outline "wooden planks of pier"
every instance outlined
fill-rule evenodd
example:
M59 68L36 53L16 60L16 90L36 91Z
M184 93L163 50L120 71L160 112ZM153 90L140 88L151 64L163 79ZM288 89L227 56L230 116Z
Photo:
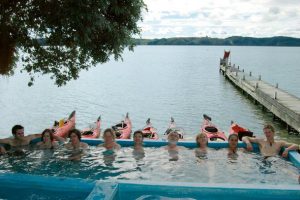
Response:
M291 131L292 129L300 134L300 99L297 97L288 93L282 89L278 88L278 84L273 86L261 80L261 77L256 78L252 76L251 72L247 74L245 72L234 65L226 64L226 62L221 62L220 67L220 72L228 79L237 87L241 89L243 93L250 95L254 99L255 103L260 103L263 107L267 109L273 113L274 117L278 118L287 124L288 131Z

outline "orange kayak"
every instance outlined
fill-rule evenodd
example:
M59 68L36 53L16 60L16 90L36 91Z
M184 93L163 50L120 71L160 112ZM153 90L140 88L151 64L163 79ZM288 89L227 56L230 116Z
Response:
M206 134L207 137L209 141L216 141L220 140L223 141L227 141L227 138L224 132L219 130L211 121L211 118L206 115L203 115L204 119L203 118L203 122L201 126L201 132L205 134Z
M127 112L125 119L113 126L112 125L112 129L116 132L116 138L119 139L130 139L132 130L132 126L131 121Z
M96 125L94 128L87 128L82 130L81 133L82 138L88 138L92 139L95 138L99 138L100 136L101 119L101 116L100 116L97 118Z
M231 124L229 132L231 134L237 134L239 138L240 141L242 141L242 137L246 136L253 137L253 132L252 132L248 129L242 127L232 121Z
M56 127L54 127L54 134L61 137L66 138L68 137L68 134L71 129L75 128L76 112L77 111L73 111L65 122L63 122L60 126ZM60 120L60 122L63 121L65 120Z
M158 140L159 139L157 131L157 129L153 127L151 122L149 117L147 121L146 120L146 124L145 126L142 130L143 135L145 139L156 140Z

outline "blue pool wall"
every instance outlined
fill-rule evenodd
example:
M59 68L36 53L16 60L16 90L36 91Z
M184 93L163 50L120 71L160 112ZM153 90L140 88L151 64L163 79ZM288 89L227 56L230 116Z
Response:
M0 198L9 199L27 199L32 197L32 194L39 195L43 197L52 197L49 199L85 199L89 200L112 199L120 199L124 200L131 199L136 199L144 196L147 200L147 196L152 197L149 199L158 199L159 197L178 198L208 199L226 199L239 200L237 199L249 200L258 199L265 200L269 199L276 200L299 200L300 190L298 185L265 185L243 184L233 184L229 183L219 184L197 183L177 182L166 182L132 181L114 181L116 182L102 181L86 180L75 178L69 178L33 175L21 174L15 174L8 173L4 174L0 174Z

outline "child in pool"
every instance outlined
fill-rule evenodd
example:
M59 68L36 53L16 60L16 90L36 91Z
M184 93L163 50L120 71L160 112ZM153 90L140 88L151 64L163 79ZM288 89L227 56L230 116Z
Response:
M105 147L107 151L108 150L118 150L122 147L120 145L115 142L115 140L116 136L114 130L110 128L108 128L104 131L103 135L104 143L103 143L97 146L100 147Z
M59 146L58 145L57 140L58 141L61 142L65 142L65 139L61 137L55 135L53 131L53 129L46 129L42 132L41 141L37 143L37 147L41 149L53 149ZM57 141L55 141L56 139Z
M207 149L208 141L207 135L205 133L201 133L196 136L196 143L198 147L198 148L195 149L195 153L196 157L206 157L207 153Z

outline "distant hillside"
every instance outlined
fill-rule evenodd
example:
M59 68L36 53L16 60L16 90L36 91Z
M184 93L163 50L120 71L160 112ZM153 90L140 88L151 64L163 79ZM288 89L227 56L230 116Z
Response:
M239 36L232 36L234 37L229 37L224 39L205 37L183 37L173 38L151 39L135 39L135 43L138 45L214 45L237 46L300 46L300 38L285 37L281 36L276 37L264 38L243 37Z

